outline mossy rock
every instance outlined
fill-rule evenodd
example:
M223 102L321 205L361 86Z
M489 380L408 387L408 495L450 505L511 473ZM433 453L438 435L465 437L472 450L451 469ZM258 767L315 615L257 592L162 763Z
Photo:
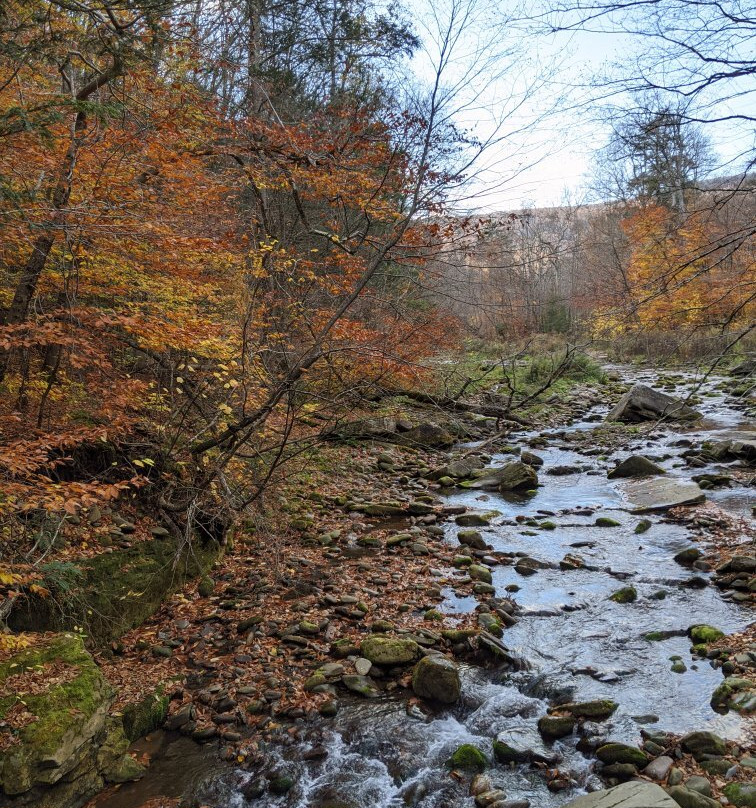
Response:
M470 771L481 772L487 768L489 761L485 754L475 746L471 744L463 744L457 748L448 761L449 768Z
M219 544L211 541L204 544L198 539L192 546L180 550L173 541L160 540L135 543L132 547L96 556L81 563L83 577L75 592L57 591L52 587L52 597L42 598L30 595L15 608L9 618L9 626L16 631L67 631L81 625L92 644L103 645L140 625L157 610L167 596L181 588L186 581L204 574L219 555Z
M688 630L688 635L694 644L707 644L712 643L724 637L725 633L714 627L704 624L690 626Z
M541 717L538 722L538 729L544 740L551 741L571 735L577 723L576 719L572 715L564 716L554 716L550 715Z
M599 527L618 527L622 524L616 520L609 517L598 517L595 521L595 525Z
M642 519L636 526L634 530L634 534L642 534L649 530L652 526L652 522L647 519Z
M623 587L612 594L609 599L616 603L623 604L631 603L637 600L637 591L634 587L631 586L627 587Z
M723 793L731 803L739 808L742 806L746 808L756 808L756 787L752 784L746 784L734 782L726 785L723 789Z
M478 564L473 564L468 567L468 574L472 580L481 581L488 584L492 584L492 575L489 568Z
M168 714L169 698L162 685L146 696L140 701L126 706L122 711L122 722L125 735L129 741L134 741L149 734L162 726Z
M84 646L83 640L78 634L59 634L34 647L21 651L0 666L0 719L4 719L21 700L34 720L14 731L17 741L0 758L0 789L8 796L20 795L35 788L52 786L66 779L65 799L80 805L109 775L116 777L121 769L133 779L141 774L134 767L126 773L127 762L122 758L128 744L120 718L108 718L108 712L114 692ZM15 677L27 672L31 675L36 672L36 685L31 692L24 693L24 680ZM39 686L40 674L53 665L55 672L45 689ZM70 775L81 766L85 767L79 785L72 787Z
M360 651L362 656L374 664L381 665L398 665L412 663L419 655L419 646L415 641L408 638L392 637L386 637L375 635L366 638L361 644Z
M596 753L599 760L606 764L631 764L641 768L648 764L648 759L644 752L635 747L620 743L608 743L598 748Z
M475 629L446 629L441 632L442 637L454 645L465 641L468 639L478 636L479 632Z
M756 681L734 677L728 677L715 689L710 701L711 706L716 712L725 713L730 709L745 713L752 712L756 707Z
M618 707L617 703L608 699L600 699L586 702L576 702L560 705L557 709L561 711L567 712L575 718L585 718L595 721L602 721L607 719L615 712Z

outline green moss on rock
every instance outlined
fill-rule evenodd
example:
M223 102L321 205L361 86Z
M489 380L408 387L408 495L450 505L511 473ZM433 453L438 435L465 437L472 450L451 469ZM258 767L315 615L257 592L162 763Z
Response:
M142 768L132 760L126 760L125 753L128 744L120 717L109 717L108 712L113 696L112 689L90 655L85 650L82 637L75 634L60 634L46 640L40 645L21 651L0 666L0 718L5 718L16 704L22 703L34 719L15 730L16 741L0 758L0 791L8 796L32 794L38 805L79 805L107 782L121 782L141 776ZM26 693L23 674L36 672L35 686ZM37 790L52 787L37 800ZM47 669L55 674L45 679Z
M620 604L626 604L631 603L637 600L637 591L634 587L630 586L629 587L625 587L618 590L611 595L609 599Z
M159 608L166 596L178 590L186 581L204 574L218 556L219 546L216 542L196 543L180 551L174 541L158 540L135 543L129 548L99 555L82 563L82 581L74 592L57 591L53 585L51 598L28 597L11 613L9 627L21 631L66 631L80 625L95 644L103 644L119 637L129 630L140 625Z
M448 761L448 765L454 769L460 769L466 771L483 771L488 765L488 759L482 751L472 744L463 744L457 748Z
M155 691L147 695L139 702L126 706L122 712L122 721L125 735L131 741L141 738L161 727L167 717L169 704L169 697L164 691L164 686L159 686Z
M360 649L362 656L374 664L383 665L409 664L419 656L419 646L415 641L408 638L371 636L363 640Z
M731 803L739 808L742 806L746 808L756 808L756 785L737 783L733 782L726 785L723 789L723 793Z
M688 632L689 636L694 644L706 644L714 642L725 636L724 632L709 625L701 624L689 627Z

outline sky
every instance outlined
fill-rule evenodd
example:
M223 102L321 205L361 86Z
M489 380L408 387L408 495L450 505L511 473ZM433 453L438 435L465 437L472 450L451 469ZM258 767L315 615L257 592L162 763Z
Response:
M591 86L595 78L624 63L632 65L639 43L632 35L580 32L532 35L525 24L506 22L507 0L480 0L468 19L458 26L454 57L447 67L444 80L451 86L458 85L450 109L456 104L455 121L483 140L500 125L499 133L516 133L491 146L480 163L480 171L459 203L462 209L488 211L512 210L531 205L540 207L596 200L590 189L595 151L606 143L610 133L609 110L594 101L602 92ZM426 47L412 60L413 73L431 82L436 59L439 24L442 28L450 5L461 0L412 0L411 13ZM751 126L728 124L706 124L705 131L718 158L717 174L734 174L743 167L742 153L754 151L754 134ZM737 110L751 95L731 103L721 102L712 110L717 113ZM470 64L483 52L489 55L479 71L471 71ZM629 99L618 97L611 102L622 105ZM539 77L549 73L549 81L539 82Z

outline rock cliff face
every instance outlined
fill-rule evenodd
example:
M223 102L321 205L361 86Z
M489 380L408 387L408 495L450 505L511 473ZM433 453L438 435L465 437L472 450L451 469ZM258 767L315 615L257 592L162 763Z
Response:
M0 665L0 742L4 748L0 761L0 805L4 808L31 806L38 808L77 808L108 783L117 783L140 778L143 768L126 753L128 743L120 717L107 715L115 693L85 648L81 636L66 633L53 635L33 647L21 651Z

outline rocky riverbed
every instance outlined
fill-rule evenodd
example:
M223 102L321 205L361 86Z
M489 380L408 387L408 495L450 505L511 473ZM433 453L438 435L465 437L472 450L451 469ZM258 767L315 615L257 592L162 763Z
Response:
M299 517L311 540L296 539L280 559L260 547L203 580L200 591L172 600L154 620L155 633L126 635L115 659L100 658L105 673L116 685L126 663L142 665L145 683L177 679L156 694L168 733L154 734L136 750L152 763L143 779L98 798L99 808L137 808L152 799L225 808L259 805L314 808L488 806L511 808L565 806L579 794L642 776L667 786L678 805L751 804L754 638L751 630L754 560L752 501L754 427L746 399L734 398L728 378L708 380L689 403L704 419L658 423L605 424L606 413L633 380L683 397L695 379L614 369L615 387L573 398L569 426L520 432L490 444L485 423L469 422L467 439L450 451L371 447L352 454L355 464L348 493L313 495L313 514ZM691 733L703 733L704 745L692 748ZM449 430L437 430L440 445L449 444ZM323 527L338 512L340 528ZM277 587L265 576L276 566Z
M716 380L702 386L696 404L704 420L620 429L603 425L607 404L595 404L569 427L507 436L507 445L489 455L468 443L453 454L457 462L425 475L445 482L411 529L375 533L376 543L357 543L378 553L386 546L417 560L431 550L435 566L423 566L439 588L442 601L426 611L424 631L362 619L354 641L332 649L340 659L313 671L308 687L328 695L326 717L271 731L244 766L211 766L209 750L191 790L195 801L220 808L260 804L292 807L429 806L563 807L578 795L638 776L665 784L678 805L753 804L753 674L756 644L750 631L753 581L752 471L744 461L754 438L753 423ZM142 781L97 804L104 808L131 808L160 790L164 762ZM639 492L637 479L610 474L629 457L644 456L656 469ZM421 654L431 664L442 651L440 677L408 676ZM355 611L362 608L348 596L335 595L331 607ZM680 377L665 385L679 397L694 380ZM707 505L671 507L676 502L693 502L707 496ZM450 559L433 546L440 540L454 552ZM509 469L492 479L480 468ZM169 791L185 793L173 773ZM388 453L378 462L390 467L398 461ZM723 682L747 682L723 693ZM406 479L411 491L425 486ZM522 465L538 474L538 486ZM645 380L663 387L650 373ZM721 566L722 555L735 558Z

